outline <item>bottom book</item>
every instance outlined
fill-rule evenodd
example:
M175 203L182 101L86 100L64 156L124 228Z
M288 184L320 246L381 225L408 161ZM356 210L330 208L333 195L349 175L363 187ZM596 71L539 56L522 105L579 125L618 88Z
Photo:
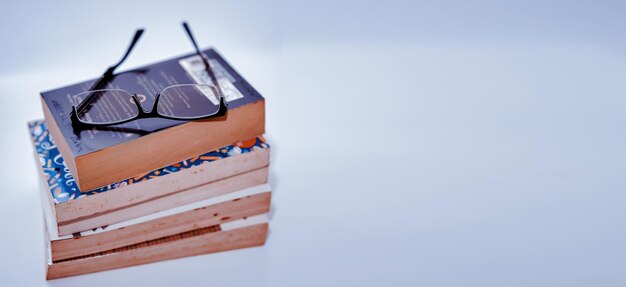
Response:
M42 194L47 265L46 278L53 279L90 273L178 258L230 250L264 245L268 231L268 215L271 197L271 189L267 183L190 204L152 214L106 227L83 232L70 236L59 236L44 188Z
M193 230L114 249L94 254L57 261L52 261L51 257L49 240L47 240L47 258L48 256L46 279L52 279L77 275L149 263L165 260L217 252L249 247L260 246L265 243L268 230L268 221L267 214L262 214L221 224Z

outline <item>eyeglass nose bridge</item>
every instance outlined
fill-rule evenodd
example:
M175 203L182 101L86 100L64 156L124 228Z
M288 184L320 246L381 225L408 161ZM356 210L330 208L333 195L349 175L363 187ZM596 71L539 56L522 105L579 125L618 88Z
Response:
M160 97L160 93L157 93L153 104L150 110L146 110L138 96L143 96L143 102L147 101L147 96L142 94L132 94L131 97L132 100L136 106L138 111L138 117L143 116L151 116L155 114L156 114L156 108Z

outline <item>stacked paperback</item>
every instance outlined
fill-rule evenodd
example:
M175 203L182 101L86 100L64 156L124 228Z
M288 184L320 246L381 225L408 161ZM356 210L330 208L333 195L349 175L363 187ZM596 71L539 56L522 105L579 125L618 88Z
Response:
M88 90L93 80L41 93L45 119L30 122L29 127L41 182L41 194L45 220L47 255L47 278L52 279L189 256L263 245L268 233L268 213L270 209L271 189L268 184L269 146L263 136L265 112L263 97L214 50L210 49L203 52L209 59L228 104L228 114L220 118L195 121L183 121L151 118L138 120L110 128L75 130L69 116L72 107L78 103L74 95ZM155 93L167 86L179 84L205 84L209 81L199 56L190 54L153 64L116 75L108 87L133 91L141 101L150 107Z

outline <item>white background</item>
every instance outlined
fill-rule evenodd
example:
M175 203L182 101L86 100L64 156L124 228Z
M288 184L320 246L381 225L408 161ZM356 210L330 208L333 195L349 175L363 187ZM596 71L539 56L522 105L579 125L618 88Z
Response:
M250 1L194 2L108 1L98 4L81 1L9 2L0 4L0 149L3 153L0 223L0 286L173 286L240 286L244 285L294 286L625 286L626 276L626 3L619 1L446 1L423 2L385 1L378 4L320 1L305 4ZM189 21L202 47L215 46L267 99L267 137L272 145L271 182L275 190L270 235L264 247L170 261L45 282L42 216L26 121L43 117L38 92L98 76L121 55L136 27L148 29L124 67L129 68L192 51L180 25L180 19Z

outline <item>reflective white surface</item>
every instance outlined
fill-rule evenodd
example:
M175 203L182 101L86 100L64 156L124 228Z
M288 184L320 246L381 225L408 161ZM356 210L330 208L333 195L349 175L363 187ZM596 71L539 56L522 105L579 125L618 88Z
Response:
M382 4L290 3L198 3L184 5L173 3L108 3L105 7L76 1L64 4L50 3L2 5L0 63L0 124L5 163L1 170L3 206L0 210L0 277L2 285L101 286L149 285L282 286L362 285L367 286L621 286L626 285L626 132L626 4L615 1L596 1L585 3L526 1L517 3L481 1L469 4L464 1L404 4L386 1ZM178 22L187 19L202 46L214 45L267 99L267 137L272 145L271 178L274 194L270 237L265 247L176 260L45 282L41 209L36 189L37 181L25 121L42 117L38 92L100 75L106 66L117 60L136 26L146 27L146 33L124 67L128 68L192 50Z

